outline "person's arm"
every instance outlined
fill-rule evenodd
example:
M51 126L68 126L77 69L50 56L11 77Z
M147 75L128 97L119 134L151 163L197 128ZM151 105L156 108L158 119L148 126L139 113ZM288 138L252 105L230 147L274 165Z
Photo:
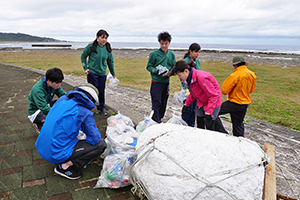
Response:
M233 74L229 76L223 83L221 89L222 94L226 95L230 93L230 92L235 86L238 80L238 79L233 76Z
M170 67L169 65L170 69L169 67L169 72L171 72L175 66L176 62L176 60L174 52L172 52L172 63Z
M67 94L68 93L64 91L60 85L58 88L54 90L54 93L59 97L60 97Z
M257 78L255 74L253 72L253 82L252 87L250 91L250 93L253 93L256 87L256 82Z
M198 70L201 70L201 64L198 58L196 60L196 64L195 68Z
M34 101L37 108L40 109L43 114L47 115L51 108L48 104L47 99L46 100L47 96L42 90L37 90L39 91L35 91L33 95L32 93L33 102Z
M216 107L218 107L217 105L219 98L221 98L220 90L219 85L217 86L215 85L217 82L214 77L209 77L211 78L206 77L203 83L199 83L199 84L202 88L205 94L208 98L207 103L204 107L206 116L207 115L212 115L213 112Z
M113 55L110 51L110 53L108 53L107 63L109 70L113 77L114 79L116 76L114 69L114 60Z
M82 66L85 72L87 69L88 71L87 58L90 54L91 51L90 46L91 45L88 45L83 51L81 55L81 60Z
M211 75L207 75L209 76L204 76L200 77L197 79L198 81L197 83L202 90L204 94L207 98L207 102L204 106L206 116L207 115L212 115L212 114L214 110L218 105L217 106L220 97L221 99L220 87L216 79Z
M96 126L96 123L94 118L92 112L89 112L84 118L84 120L82 126L82 130L86 135L86 142L87 142L92 145L95 145L100 142L101 136L100 132Z
M146 68L150 73L154 74L158 74L158 69L155 67L158 67L154 65L156 64L155 62L156 58L155 60L155 55L152 53L150 53L148 61Z

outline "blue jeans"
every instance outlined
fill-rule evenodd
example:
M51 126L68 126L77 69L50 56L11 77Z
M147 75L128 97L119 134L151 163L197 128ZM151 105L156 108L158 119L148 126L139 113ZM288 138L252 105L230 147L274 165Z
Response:
M197 105L197 101L195 100L188 108L185 114L183 116L182 114L182 118L188 125L189 126L194 127L195 125L195 110Z

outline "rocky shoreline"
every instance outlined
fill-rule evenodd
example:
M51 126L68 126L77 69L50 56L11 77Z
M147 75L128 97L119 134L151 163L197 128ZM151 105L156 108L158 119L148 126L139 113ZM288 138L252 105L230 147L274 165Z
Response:
M213 61L220 61L228 64L232 62L232 58L237 55L241 55L245 57L246 62L250 64L257 64L262 65L267 64L285 68L285 67L289 67L300 66L300 54L295 54L273 53L253 52L231 51L227 51L205 50L201 50L199 58L200 62ZM137 58L148 58L153 49L113 49L113 55L115 59L118 58L132 59ZM187 50L170 49L175 53L176 59L182 59ZM83 49L79 49L73 50L68 50L79 55L82 53Z
M266 64L274 65L280 67L287 67L300 66L300 54L293 54L271 53L262 53L250 52L226 51L222 51L202 50L199 57L200 62L213 61L219 61L227 63L231 62L233 57L237 55L241 55L245 57L246 62L250 63L261 64L261 65ZM124 58L128 59L141 58L148 58L150 52L154 49L114 49L113 52L114 58ZM174 50L170 49L175 53L176 59L182 59L187 50Z
M200 62L213 61L218 61L226 63L231 63L233 57L237 55L241 55L245 57L246 62L250 64L268 65L272 65L285 68L285 67L289 67L300 66L300 54L269 53L259 52L252 52L230 51L204 50L201 50L199 58ZM80 56L83 50L82 48L78 49L63 48L59 49L26 49L15 47L0 48L0 52L21 52L19 51L27 52L29 51L39 53L44 51L49 52L54 55L68 54ZM145 49L113 49L113 55L115 59L118 58L130 59L139 58L148 58L149 54L155 49ZM177 60L182 59L187 50L175 49L169 49L174 52Z

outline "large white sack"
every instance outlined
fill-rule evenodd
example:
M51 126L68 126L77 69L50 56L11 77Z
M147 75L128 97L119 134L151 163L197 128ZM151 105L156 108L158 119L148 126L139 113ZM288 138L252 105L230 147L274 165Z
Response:
M159 124L147 128L140 136L136 148L138 159L131 169L131 181L136 190L141 183L145 187L144 191L150 199L165 200L170 199L174 200L193 199L262 199L264 176L264 165L268 160L267 156L257 143L244 138L239 138L216 132L184 126L171 124Z

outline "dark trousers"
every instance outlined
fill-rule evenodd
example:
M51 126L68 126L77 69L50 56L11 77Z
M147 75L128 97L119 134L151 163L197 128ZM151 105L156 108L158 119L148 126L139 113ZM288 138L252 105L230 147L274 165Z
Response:
M153 82L152 81L150 90L152 105L152 109L154 112L152 118L152 119L158 123L161 123L161 120L164 116L166 109L168 99L169 95L169 83L159 83Z
M195 100L188 108L185 114L183 116L182 114L182 118L188 125L189 126L194 127L195 125L195 110L197 105L197 101Z
M71 156L66 162L71 160L74 165L78 169L80 169L99 156L103 153L107 146L105 141L103 140L105 139L101 139L99 143L95 145L92 145L88 143L84 140L79 140L77 144L76 144L74 148L73 153Z
M248 105L248 104L241 105L239 104L228 101L226 101L222 103L219 115L230 113L230 115L233 127L233 135L238 137L240 136L244 137L244 125L243 121L247 111ZM229 134L228 133L225 129L219 117L216 118L215 129L216 131Z
M101 110L105 108L105 93L106 77L108 76L104 75L97 75L91 72L87 75L87 82L93 85L97 88L99 93L98 98L99 96L99 106L96 107L98 108L96 109Z
M38 113L40 114L38 114L33 122L34 123L36 124L39 129L41 129L44 123L47 116L48 115L46 115L41 112Z

